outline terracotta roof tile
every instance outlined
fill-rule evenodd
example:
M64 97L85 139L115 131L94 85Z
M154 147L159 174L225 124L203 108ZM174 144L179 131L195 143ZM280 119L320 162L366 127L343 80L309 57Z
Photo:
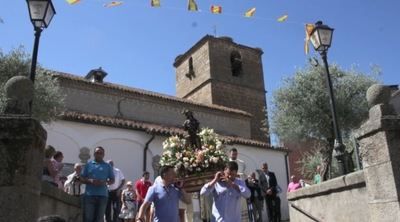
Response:
M59 116L60 119L69 121L73 121L92 124L121 128L137 130L144 131L148 133L156 134L164 136L178 135L182 136L185 135L185 131L181 128L176 126L169 126L140 121L121 118L104 116L84 113L73 111L66 111ZM288 152L288 150L284 148L280 147L273 147L266 143L260 141L238 137L220 135L221 140L228 144L238 144L245 145L254 146L267 149L271 149L279 151Z

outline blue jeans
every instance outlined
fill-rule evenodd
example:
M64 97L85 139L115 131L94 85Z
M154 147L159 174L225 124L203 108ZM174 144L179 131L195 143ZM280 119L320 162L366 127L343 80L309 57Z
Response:
M105 211L107 203L108 197L104 196L89 196L85 195L84 206L84 215L85 217L84 222L103 222L104 218Z

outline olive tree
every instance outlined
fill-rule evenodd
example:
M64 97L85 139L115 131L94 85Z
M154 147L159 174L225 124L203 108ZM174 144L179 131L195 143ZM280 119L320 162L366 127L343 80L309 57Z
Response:
M332 158L332 152L334 141L334 134L330 106L330 102L327 90L325 68L321 65L314 65L310 62L303 68L297 70L293 76L283 80L283 85L273 93L271 130L278 136L281 141L295 141L312 139L320 141L323 160L323 164L326 170L330 166ZM368 88L373 84L378 82L379 69L375 68L368 74L361 72L354 68L347 70L342 69L340 66L334 64L329 67L336 103L338 122L343 138L348 139L352 131L360 126L360 125L368 116L368 106L365 95Z
M36 72L34 98L32 108L32 116L42 122L48 122L55 119L58 113L64 109L64 97L60 92L60 87L58 81L51 73L51 71L46 70L38 66ZM28 76L30 69L30 56L25 52L23 47L19 47L19 48L12 50L8 53L4 53L0 48L0 110L4 110L5 106L5 100L4 85L11 77L19 75Z

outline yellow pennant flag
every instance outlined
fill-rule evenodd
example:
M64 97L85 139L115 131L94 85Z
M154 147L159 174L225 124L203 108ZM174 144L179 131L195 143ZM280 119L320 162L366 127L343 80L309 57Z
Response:
M72 5L80 2L80 0L66 0L68 4Z
M160 0L151 0L151 6L154 7L160 7Z
M245 12L245 17L251 17L255 14L256 8L254 7L250 9Z
M222 7L221 6L213 5L212 5L210 9L211 11L211 13L216 14L221 14L222 12Z
M112 1L112 2L105 4L104 3L104 7L108 7L106 8L118 6L123 4L123 2L121 1Z
M188 10L191 11L198 11L198 7L196 2L194 1L196 0L188 0Z
M278 22L283 22L287 20L288 19L288 15L286 14L282 16L277 19Z
M311 33L314 28L314 24L306 24L305 28L305 32L306 36L305 41L304 49L306 56L309 52L309 45L310 37Z

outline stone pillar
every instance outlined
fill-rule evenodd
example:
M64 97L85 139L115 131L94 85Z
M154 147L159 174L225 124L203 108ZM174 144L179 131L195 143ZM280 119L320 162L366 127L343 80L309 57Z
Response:
M33 86L31 82L28 78L20 76L21 77L14 77L7 82L6 87L7 104L3 114L0 114L0 209L1 221L8 221L29 222L37 220L40 199L41 183L41 178L43 166L44 150L47 134L39 122L31 118L29 114L29 105L33 92Z
M359 141L361 157L363 162L366 185L368 196L368 204L371 221L398 221L400 217L400 206L399 202L400 192L400 117L389 103L391 96L390 88L380 85L372 85L367 92L367 99L371 107L369 111L369 118L367 122L363 124L357 133L357 137Z

